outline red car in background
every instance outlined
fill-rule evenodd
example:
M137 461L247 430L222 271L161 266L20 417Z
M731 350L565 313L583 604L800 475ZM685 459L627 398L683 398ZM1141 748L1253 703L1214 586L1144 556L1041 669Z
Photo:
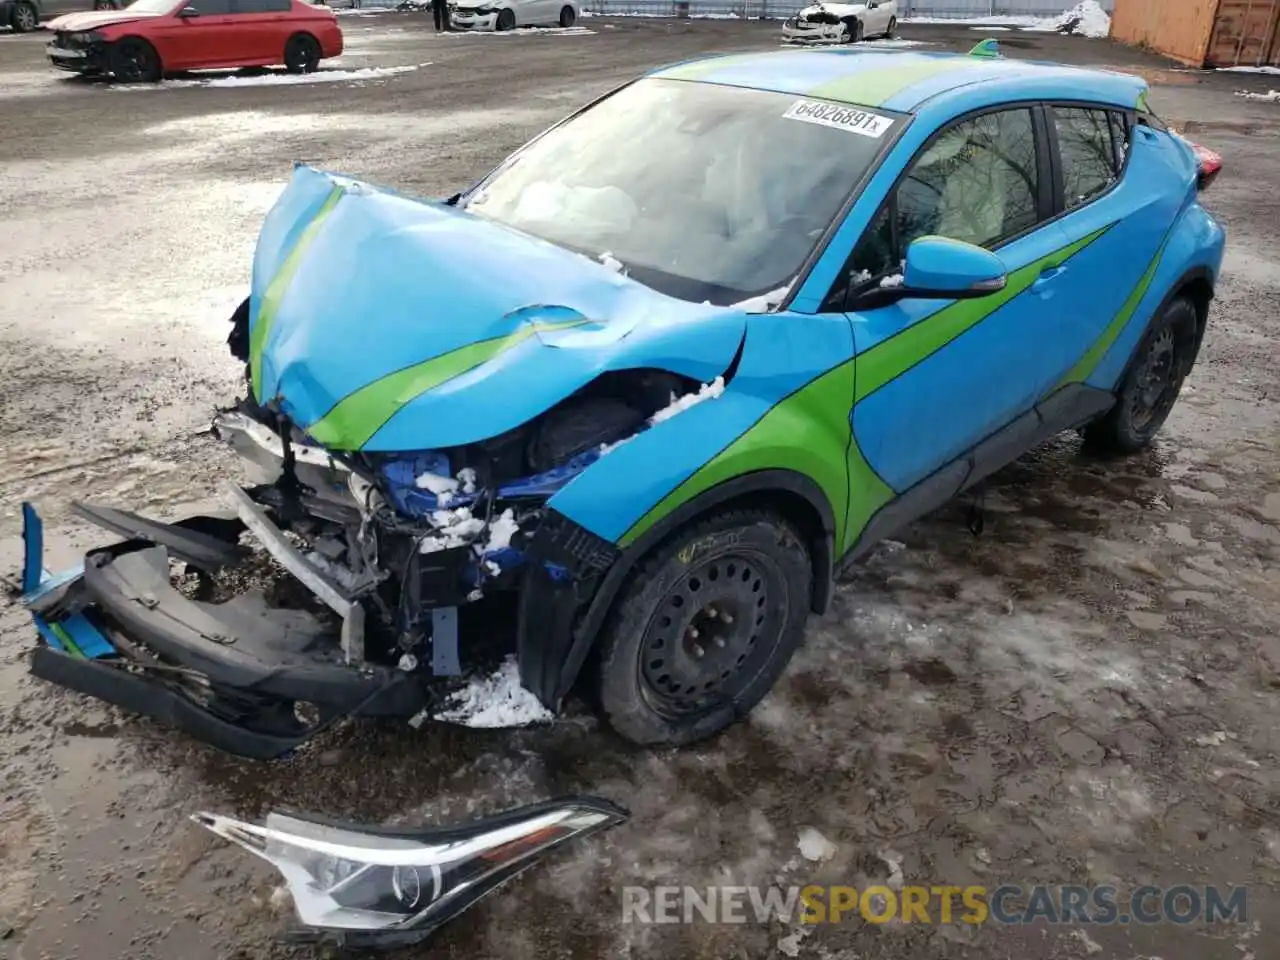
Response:
M259 67L283 65L291 72L313 72L321 59L339 56L344 42L334 11L298 0L138 0L121 10L67 14L47 24L54 37L46 49L54 67L86 74L108 74L123 82L158 81L164 74L196 69Z

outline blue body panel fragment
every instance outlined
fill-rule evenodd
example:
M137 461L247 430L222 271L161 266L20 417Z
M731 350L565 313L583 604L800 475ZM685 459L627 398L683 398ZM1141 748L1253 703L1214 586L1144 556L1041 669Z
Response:
M43 523L33 504L24 502L22 506L23 524L24 564L21 579L23 594L20 602L28 606L56 588L76 580L83 575L83 564L53 575L43 567ZM50 647L65 654L95 659L115 655L115 648L81 612L52 622L40 615L33 613L33 620L39 634ZM71 641L71 650L64 641L64 637Z

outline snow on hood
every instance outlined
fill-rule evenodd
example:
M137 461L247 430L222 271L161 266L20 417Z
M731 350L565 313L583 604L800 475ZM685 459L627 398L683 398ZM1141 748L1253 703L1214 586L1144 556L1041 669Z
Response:
M255 255L251 295L250 354L257 396L262 403L276 398L292 420L329 448L395 451L443 448L485 439L522 425L606 371L651 367L710 382L725 371L742 341L746 320L743 311L672 299L599 262L442 203L421 201L301 165L263 225Z
M125 10L117 11L90 11L65 14L49 22L46 26L48 30L58 32L82 32L117 24L155 18L166 14L132 12Z

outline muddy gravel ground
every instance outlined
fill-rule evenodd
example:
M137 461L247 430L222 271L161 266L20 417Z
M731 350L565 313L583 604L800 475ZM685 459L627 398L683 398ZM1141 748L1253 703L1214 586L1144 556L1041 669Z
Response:
M846 580L775 691L745 722L697 749L647 753L624 746L579 705L554 727L508 732L358 723L332 732L287 761L264 765L223 756L173 732L27 678L30 623L12 604L0 610L0 958L254 958L292 955L272 939L288 920L272 872L187 822L201 808L257 816L278 805L374 821L435 822L566 792L596 792L629 805L632 821L549 862L467 915L412 957L1145 957L1243 960L1280 957L1275 919L1280 902L1280 258L1280 106L1234 96L1261 80L1188 72L1107 43L1027 33L1001 33L1008 54L1135 68L1156 84L1155 107L1225 155L1227 168L1207 197L1231 238L1203 355L1155 448L1128 461L1096 462L1068 435L994 477L982 536L970 535L961 504L917 524ZM56 76L43 62L43 37L0 36L0 564L16 573L19 502L34 498L48 516L55 567L101 536L68 518L67 501L82 496L171 517L237 469L203 432L213 407L234 396L239 371L223 350L227 316L246 288L256 227L298 159L434 196L452 192L546 124L646 67L711 51L776 47L776 24L589 19L568 35L436 36L422 14L344 17L349 50L326 70L371 71L295 85L258 77L188 78L138 90ZM1247 923L1070 928L943 925L621 924L624 884L883 883L899 871L908 883L1247 884ZM907 38L964 50L982 36L966 29L916 28ZM822 864L800 856L797 833L811 826L835 846Z

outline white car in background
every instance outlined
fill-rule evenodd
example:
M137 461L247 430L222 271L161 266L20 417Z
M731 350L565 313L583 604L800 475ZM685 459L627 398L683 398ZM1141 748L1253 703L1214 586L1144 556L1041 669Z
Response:
M451 23L456 30L509 30L517 27L536 26L554 26L569 28L577 23L580 13L579 3L575 0L490 0L464 0L451 6Z
M897 25L898 0L868 0L860 3L819 3L806 7L783 23L783 39L845 43L852 43L871 37L892 37Z

